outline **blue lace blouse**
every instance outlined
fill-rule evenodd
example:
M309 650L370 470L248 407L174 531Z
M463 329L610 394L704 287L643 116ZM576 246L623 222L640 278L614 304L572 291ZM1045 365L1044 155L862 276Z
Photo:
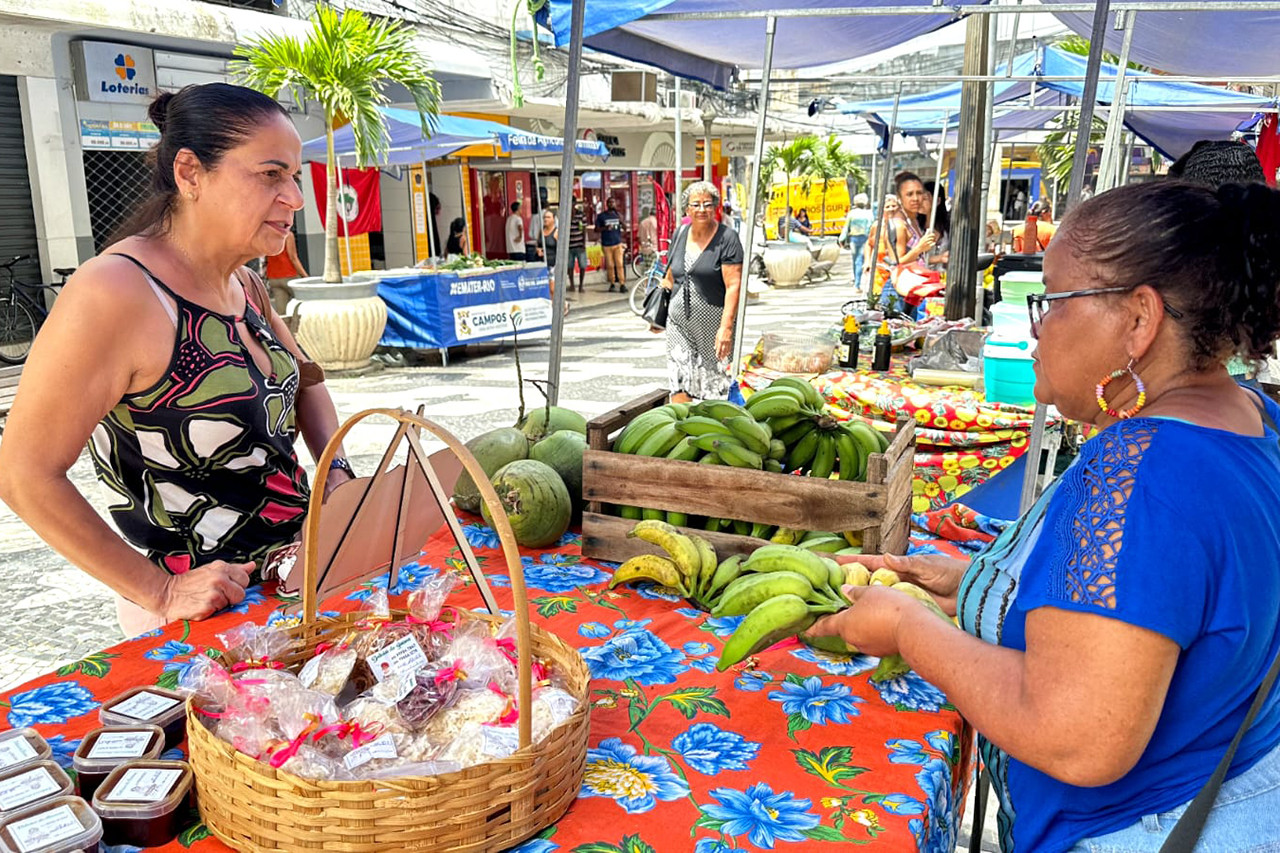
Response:
M1269 427L1263 437L1247 437L1169 419L1136 418L1113 425L1085 445L1080 456L1020 521L1006 530L968 569L960 586L959 617L962 628L989 642L1025 651L1025 615L1042 606L1102 615L1155 631L1174 640L1182 650L1155 732L1136 766L1116 783L1091 789L1066 785L1008 756L981 737L978 742L1000 800L999 825L1002 851L1063 851L1080 839L1121 829L1150 814L1171 810L1195 797L1226 750L1280 646L1280 436ZM1245 737L1233 761L1230 777L1245 771L1280 742L1280 691L1274 693ZM1272 419L1280 422L1280 406L1265 402Z

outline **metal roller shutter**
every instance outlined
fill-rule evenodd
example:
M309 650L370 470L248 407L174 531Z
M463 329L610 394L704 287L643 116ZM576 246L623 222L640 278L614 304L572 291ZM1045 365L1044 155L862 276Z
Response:
M36 225L25 149L24 134L16 77L0 75L0 212L0 262L18 255L30 255L32 259L16 266L15 271L20 279L27 281L40 281L40 272ZM0 287L7 289L8 283L0 274Z

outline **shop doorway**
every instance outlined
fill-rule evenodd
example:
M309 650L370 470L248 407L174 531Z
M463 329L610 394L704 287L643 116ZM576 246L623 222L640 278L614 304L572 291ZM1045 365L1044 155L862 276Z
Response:
M0 221L0 259L7 260L18 255L29 255L30 259L15 266L14 271L19 278L28 281L40 281L37 234L30 184L30 175L25 153L24 133L16 77L0 76L0 202L6 214Z

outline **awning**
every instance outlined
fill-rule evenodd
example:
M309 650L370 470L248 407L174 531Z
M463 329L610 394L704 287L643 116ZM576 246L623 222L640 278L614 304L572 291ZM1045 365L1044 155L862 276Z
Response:
M888 6L934 8L933 0L587 0L584 34L586 47L667 70L682 77L701 80L721 89L729 87L735 68L758 68L762 66L765 42L764 19L729 18L718 20L644 21L647 14L709 13ZM893 46L951 23L959 16L942 15L876 15L778 18L773 63L775 68L803 68L856 58ZM569 43L572 0L550 0L549 22L559 47ZM957 0L946 8L985 4L988 0Z
M1131 61L1168 73L1204 76L1272 76L1280 72L1276 51L1280 45L1280 11L1233 11L1211 8L1204 11L1157 12L1147 11L1139 12L1133 22L1133 34L1129 57ZM1060 13L1055 16L1076 33L1087 39L1091 36L1092 14ZM1107 26L1104 42L1106 50L1114 54L1120 53L1123 30ZM1205 6L1227 5L1230 0L1203 0ZM1073 0L1039 0L1046 6Z
M1166 156L1177 157L1199 139L1227 139L1250 111L1275 105L1272 100L1206 85L1162 80L1159 75L1128 70L1125 121L1127 127ZM957 83L926 93L901 98L896 131L905 135L938 135L945 117L950 131L965 123L959 113L961 84ZM1061 114L1057 110L1029 109L1032 82L1014 79L995 83L995 129L1013 132L1039 127ZM1013 77L1084 77L1087 58L1050 47L1014 58ZM1037 80L1035 107L1066 107L1067 98L1078 99L1083 93L1083 81ZM885 136L893 107L892 98L840 105L843 113L863 115L875 131ZM1097 103L1108 106L1114 97L1116 66L1103 62L1097 89ZM1004 73L1007 63L997 72Z
M440 158L466 147L478 144L498 145L504 152L530 150L560 152L563 147L563 139L531 133L486 120L444 115L437 116L435 133L424 135L417 111L383 106L380 110L386 120L390 139L389 150L379 165L407 165ZM337 155L347 157L355 154L354 135L350 125L334 131L334 147ZM303 161L327 160L326 138L322 135L303 144ZM597 141L579 140L574 147L580 154L608 157L607 147Z

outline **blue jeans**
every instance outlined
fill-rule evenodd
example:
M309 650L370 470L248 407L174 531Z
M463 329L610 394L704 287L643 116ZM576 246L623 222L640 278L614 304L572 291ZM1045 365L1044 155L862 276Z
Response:
M1226 781L1222 786L1195 849L1196 853L1275 853L1280 850L1280 745L1243 773ZM1081 840L1068 853L1156 853L1177 821L1188 808L1188 802L1168 812L1143 816L1141 820L1121 830Z
M849 247L852 253L852 263L853 285L855 289L859 288L864 267L864 251L867 240L867 235L851 235L849 238Z

